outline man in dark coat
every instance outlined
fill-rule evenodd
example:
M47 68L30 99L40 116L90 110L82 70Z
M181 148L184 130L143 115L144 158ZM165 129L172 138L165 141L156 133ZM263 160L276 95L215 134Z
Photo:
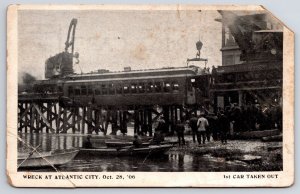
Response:
M194 115L196 114L192 114L192 116L191 116L189 124L192 130L192 132L193 142L196 143L197 128L197 124L198 118Z
M142 146L142 142L138 135L134 135L133 146L136 148L140 148Z
M226 115L225 116L223 111L221 111L218 117L218 125L220 128L220 132L221 142L223 143L227 143L227 137L230 130L230 124L229 120Z
M176 130L178 138L179 145L185 145L184 132L185 128L184 123L183 123L180 121L179 120L176 126Z
M89 149L93 148L91 141L91 135L88 135L86 139L83 144L83 148Z

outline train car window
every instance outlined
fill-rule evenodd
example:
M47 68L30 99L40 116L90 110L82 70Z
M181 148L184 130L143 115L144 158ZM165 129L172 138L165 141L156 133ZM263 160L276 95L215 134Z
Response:
M129 92L129 86L128 85L124 85L123 88L123 90L124 94L128 94Z
M120 82L117 86L116 84L116 93L119 94L123 94L123 86Z
M141 93L145 93L145 84L143 83L139 83L138 88L138 92Z
M172 85L173 92L174 91L179 91L179 84L177 82L173 82Z
M114 84L109 84L108 87L109 93L110 95L114 95L115 93L115 89Z
M100 89L97 85L95 88L95 95L100 95L101 94Z
M131 88L131 93L137 93L137 84L133 83L132 85L131 83L130 90Z
M150 83L146 83L146 88L145 88L147 93L151 93L152 91L153 85L150 81Z
M161 89L161 83L159 82L155 82L154 85L155 92L161 92L162 87Z
M68 88L68 92L70 96L73 95L74 95L74 91L72 86L69 86Z
M122 86L123 85L119 84L117 85L116 86L116 93L118 94L122 94Z
M107 84L102 84L101 87L102 95L107 95L108 93L108 89L106 85Z
M89 85L88 88L88 95L93 95L94 93L91 85Z
M87 87L84 85L82 85L81 88L81 95L87 95Z
M80 87L78 86L74 88L74 91L75 95L80 95Z
M171 89L171 84L169 82L165 82L164 85L164 92L171 92L172 88Z

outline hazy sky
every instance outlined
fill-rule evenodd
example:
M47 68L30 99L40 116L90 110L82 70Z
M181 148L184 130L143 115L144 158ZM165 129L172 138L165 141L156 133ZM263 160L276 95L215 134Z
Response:
M18 17L19 59L19 78L22 72L27 72L39 78L44 78L44 65L47 58L63 51L70 22L74 18L78 19L75 42L75 51L79 53L80 65L84 73L100 69L108 69L112 71L121 71L126 66L131 66L132 69L144 69L166 67L181 67L186 65L186 59L195 57L197 51L195 44L199 39L203 42L201 57L208 58L208 66L221 65L221 24L214 19L221 17L217 11L116 11L37 11L31 10L29 11L20 11ZM76 64L74 68L77 73L81 72ZM203 67L204 63L192 63Z

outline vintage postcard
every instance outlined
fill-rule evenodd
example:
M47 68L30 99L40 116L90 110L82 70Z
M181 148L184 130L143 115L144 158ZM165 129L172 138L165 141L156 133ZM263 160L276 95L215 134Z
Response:
M7 13L7 177L10 184L16 187L288 187L294 183L294 33L271 13L261 6L144 5L10 5Z

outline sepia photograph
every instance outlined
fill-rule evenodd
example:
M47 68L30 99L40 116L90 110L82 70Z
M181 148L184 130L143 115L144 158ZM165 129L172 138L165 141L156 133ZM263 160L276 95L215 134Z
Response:
M53 6L19 6L11 6L7 16L14 32L7 35L14 56L8 65L9 70L14 72L8 75L8 99L12 99L8 113L8 148L8 169L12 169L12 176L20 174L16 185L35 186L33 182L22 183L18 181L38 179L62 179L72 182L73 186L125 186L117 181L131 182L128 186L183 186L276 186L271 183L285 179L281 186L290 185L293 181L293 40L293 33L279 20L261 6L176 6L81 6ZM212 178L179 182L180 172L202 177L218 175L220 180L213 183ZM87 179L105 179L106 183L88 183L84 185L79 181L92 181ZM156 179L162 174L161 183ZM252 180L263 182L249 183Z

